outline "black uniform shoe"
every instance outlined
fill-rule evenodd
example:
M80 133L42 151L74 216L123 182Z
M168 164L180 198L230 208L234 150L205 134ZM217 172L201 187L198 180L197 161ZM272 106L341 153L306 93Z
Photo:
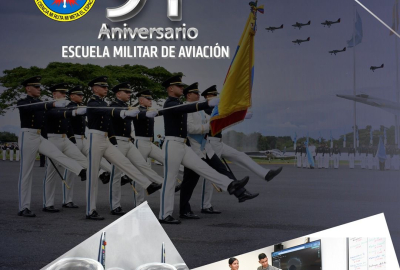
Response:
M231 196L236 190L237 190L244 187L248 182L249 181L249 177L247 176L240 180L236 180L231 182L228 187L228 191Z
M64 204L61 206L64 208L79 208L79 206L74 204L73 202L68 202L70 203Z
M180 216L180 218L189 219L200 219L200 217L196 215L191 211L188 212L183 214L180 214L179 218Z
M168 216L164 219L163 220L159 220L160 223L167 224L180 224L181 222L181 221L174 218L170 215Z
M60 212L60 210L55 208L53 207L55 206L48 206L50 207L45 207L42 209L44 212L48 212L53 213Z
M81 179L81 181L86 181L86 169L83 169L79 174L79 175Z
M18 212L18 216L29 217L36 217L36 215L31 211L27 208L26 208L23 210Z
M121 207L117 207L117 208L111 211L112 216L113 215L117 215L121 216L127 213L123 211Z
M86 215L86 219L99 220L104 220L104 217L100 216L96 211L92 211L94 212L90 215Z
M274 170L270 170L265 177L265 179L268 183L270 181L282 171L282 167L277 168L279 169Z
M121 186L122 186L126 184L131 183L133 180L127 176L125 175L121 177Z
M201 213L210 214L219 214L222 212L214 209L212 208L214 207L209 207L211 208L207 208L201 209Z
M110 179L110 173L108 172L103 172L99 177L103 184L105 184L109 183Z
M239 201L239 203L241 203L247 200L250 200L258 196L259 195L258 193L252 194L250 192L246 191L238 197Z
M161 189L162 185L162 184L153 183L146 189L147 195L150 195L160 189Z
M181 190L181 184L180 184L176 186L175 187L175 192L177 192Z

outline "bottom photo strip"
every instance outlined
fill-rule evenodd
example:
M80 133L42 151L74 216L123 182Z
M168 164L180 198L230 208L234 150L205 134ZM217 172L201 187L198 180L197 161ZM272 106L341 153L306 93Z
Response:
M226 258L211 264L196 268L193 270L219 270L224 269L238 270L261 269L274 270L278 269L287 270L384 270L400 269L384 214L377 215L319 232L267 246L241 255L233 254L231 258ZM145 202L61 256L41 269L50 270L75 270L79 269L98 270L184 270L189 269L173 244L146 202Z

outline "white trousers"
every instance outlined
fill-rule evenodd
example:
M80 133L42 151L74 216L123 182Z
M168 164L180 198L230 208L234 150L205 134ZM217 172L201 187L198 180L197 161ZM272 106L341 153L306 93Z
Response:
M53 144L65 155L75 161L78 162L81 167L87 169L88 165L87 159L81 152L76 145L71 142L66 136L63 138L58 136L52 137L49 133L48 138L49 142ZM46 164L46 171L45 176L43 180L43 188L44 192L43 197L43 207L54 206L55 196L56 182L60 181L60 178L53 165L47 157ZM71 198L73 195L74 181L69 181L68 186L70 187L69 191ZM61 173L64 166L61 162L61 164L53 160L53 161L56 166L58 171ZM65 172L63 177L65 178ZM64 183L61 184L64 185Z
M302 154L302 160L303 168L305 168L309 167L309 164L308 159L306 155L307 154Z
M348 158L349 160L349 167L350 169L354 169L355 165L355 158L354 154L349 154Z
M117 139L118 145L117 147L121 152L134 166L133 174L137 176L131 179L135 180L142 181L146 179L160 184L163 183L163 178L153 171L147 161L142 155L132 142L125 140ZM111 175L109 194L110 196L110 206L111 210L113 210L120 206L121 192L121 182L122 171L113 164L113 167Z
M339 154L333 154L333 156L334 168L337 169L339 168L339 164L340 158Z
M257 163L250 157L246 154L235 149L223 143L221 140L222 139L210 137L208 141L212 147L215 153L220 159L225 158L232 162L233 162L242 167L254 173L261 178L264 179L269 170L261 166ZM209 206L207 208L211 207L212 196L213 194L214 188L210 182L206 180L206 181L202 183L206 186L202 190L202 206Z
M328 154L324 154L323 159L324 164L324 168L328 169L329 167L330 159L330 155Z
M70 187L72 186L75 181L79 181L79 177L68 170L64 170L64 177L65 181L70 188L69 190L64 183L62 183L63 203L63 204L67 204L68 203L73 202L73 188ZM89 145L88 140L81 136L77 135L75 135L76 144L75 145L86 158L86 161L89 153ZM101 169L107 172L111 173L111 164L107 162L108 161L103 158L102 157L100 165Z
M297 165L298 168L301 168L302 166L302 160L301 153L296 153Z
M20 159L20 150L15 150L16 152L16 161L19 161Z
M214 170L198 156L196 155L194 151L183 142L170 139L167 136L163 146L165 158L164 163L164 181L162 191L160 194L160 208L159 219L165 219L168 215L172 215L174 206L174 198L176 179L179 172L180 164L192 170L199 175L213 182L223 190L227 191L227 189L232 180Z
M9 155L10 161L13 161L14 155L14 150L9 149L11 150L9 150Z
M6 161L6 154L7 150L2 150L2 153L3 161Z
M61 164L66 168L72 171L76 174L79 174L83 168L76 161L69 158L60 151L56 146L45 139L39 134L33 130L22 129L19 138L19 144L21 153L20 172L18 184L19 210L30 209L32 182L32 171L35 159L38 151L42 154Z
M101 160L104 157L129 177L137 181L141 185L146 188L152 183L138 171L116 146L112 145L104 132L93 130L89 130L89 156L88 154L89 162L89 167L87 173L86 189L87 191L86 197L87 203L86 214L91 215L96 210L96 206L98 189L98 177Z
M135 139L135 145L143 157L144 159L148 161L150 168L151 166L151 159L149 163L149 158L150 158L154 159L159 162L162 163L164 162L164 154L162 150L151 142L149 138L149 140ZM135 207L141 204L145 199L145 190L134 182L134 186L138 193L139 194L134 194L134 207Z

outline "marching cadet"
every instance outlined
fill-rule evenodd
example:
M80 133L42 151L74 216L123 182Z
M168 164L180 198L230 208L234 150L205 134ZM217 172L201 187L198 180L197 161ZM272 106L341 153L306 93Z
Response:
M86 114L86 108L77 108L73 109L59 108L51 110L47 113L47 124L46 128L48 141L54 144L63 154L79 163L79 165L85 169L87 169L88 165L87 159L76 146L69 140L67 135L69 128L69 118ZM59 212L59 209L55 208L54 205L56 182L56 176L57 178L56 170L60 171L63 164L58 164L57 162L51 163L48 156L47 160L45 176L43 182L44 187L43 206L43 211L52 213ZM52 93L54 100L65 99L68 88L68 84L62 83L49 88ZM69 194L72 200L74 181L69 181ZM70 208L77 208L72 201L69 204ZM66 208L66 202L62 205ZM84 181L87 178L83 178Z
M320 144L317 148L316 153L316 159L318 164L318 168L320 169L323 168L323 156L324 150L323 145Z
M112 118L117 118L136 117L139 112L138 110L128 110L128 108L111 108L104 100L108 92L107 76L102 76L93 80L88 84L91 88L93 92L93 96L89 100L87 110L89 141L89 159L88 180L86 184L87 195L86 198L87 202L86 219L101 220L105 219L97 213L96 208L98 185L98 175L100 163L103 156L114 165L128 176L136 181L141 185L146 188L148 194L151 194L160 189L161 185L150 182L147 178L143 176L121 152L109 141L108 137L112 138L114 135L114 128L112 122Z
M334 169L338 169L339 167L340 158L341 154L339 147L336 144L333 149L332 147L332 151L331 153L333 158L334 168Z
M87 139L85 138L86 120L86 113L78 115L77 113L74 117L67 118L68 122L68 133L67 135L69 139L87 159L89 153L89 149ZM76 176L71 171L65 170L64 175L65 180L66 184L62 182L63 200L63 208L78 208L78 206L73 203L73 185L76 180ZM82 104L84 92L82 91L83 87L81 86L75 86L68 91L68 96L71 101L66 107L72 109L78 109ZM111 169L111 165L103 158L101 161L100 166L104 171L99 177L103 182L109 182L110 175ZM67 184L71 188L67 189Z
M222 142L222 134L220 133L213 136L209 130L207 137L207 142L211 145L213 150L218 158L226 158L233 162L237 163L251 171L261 178L269 182L277 175L282 171L282 167L275 170L266 169L258 164L251 158L246 154L235 149L227 145ZM213 189L209 181L203 181L202 195L203 199L203 204L202 213L212 213L211 200ZM202 96L207 100L214 98L218 95L218 92L215 85L203 91ZM209 115L211 115L212 109L206 109L205 112ZM248 114L244 117L247 119L251 118L252 114ZM247 193L249 197L255 196L256 194ZM206 207L211 206L211 211ZM225 169L225 166L222 167Z
M354 147L353 148L353 144L351 144L349 149L348 150L349 167L350 169L354 169L355 165L355 157L356 151Z
M11 144L9 146L9 157L10 161L13 161L14 153L14 146L15 145Z
M302 148L301 144L297 144L295 152L297 163L297 168L301 168L302 166L302 159L301 155L302 153Z
M196 112L190 113L187 116L187 122L188 138L190 146L199 157L218 172L233 180L236 179L232 172L228 171L220 159L215 153L210 143L205 138L210 129L210 116L203 111ZM180 199L180 217L187 219L199 219L199 217L193 213L189 202L192 195L193 191L196 186L200 176L192 170L186 167L185 166ZM213 185L208 181L203 179L201 210L202 213L213 214L220 214L221 212L214 209L211 203L213 189ZM183 92L187 100L188 104L198 102L200 98L200 93L198 87L198 83L195 83L185 88ZM256 197L260 194L252 194L246 191L243 192L247 195L243 200L239 198L239 203ZM217 91L214 85L203 92L205 96L210 92Z
M19 211L18 216L32 217L36 216L30 209L32 182L32 168L38 151L72 171L84 179L87 171L74 160L67 157L53 144L41 136L41 131L44 127L46 111L50 111L54 108L60 108L65 107L67 101L63 100L51 102L40 102L39 98L41 90L40 76L36 76L21 82L25 88L27 93L27 97L18 101L21 124L21 131L18 143L21 149L20 173L18 183Z
M139 102L139 110L140 112L136 118L133 118L134 129L135 135L135 145L145 160L151 158L155 160L156 164L162 165L165 159L163 151L153 143L154 139L154 117L147 117L146 115L152 114L149 110L152 105L152 101L153 99L151 90L145 90L135 94ZM137 188L135 182L134 185L138 192L134 198L135 207L140 204L144 201L145 192L139 185ZM176 192L180 190L180 184L176 186L175 191ZM156 116L162 115L162 112L158 112Z
M223 190L228 191L230 195L234 194L236 197L244 199L247 195L245 194L245 189L241 189L247 184L249 178L247 177L239 181L233 181L224 175L220 174L210 167L194 153L192 149L186 145L187 137L187 113L190 113L203 110L218 105L219 99L212 99L206 102L197 103L182 105L179 99L183 94L184 85L181 80L181 76L174 76L163 82L163 84L169 96L164 104L163 116L164 115L165 140L163 148L165 154L164 169L164 182L161 194L159 219L161 223L176 224L180 224L180 221L172 217L174 205L174 192L176 180L179 170L180 164L191 169L198 174L213 182Z
M7 145L5 144L3 144L2 147L2 153L3 161L6 161Z
M131 136L132 117L126 117L124 118L118 117L114 114L111 119L114 128L115 136L110 140L112 141L116 140L117 149L121 151L124 156L134 165L135 169L134 175L144 175L151 181L161 187L163 180L164 179L151 169L151 164L147 163L147 158L144 158L139 150L134 144L135 143ZM122 173L120 170L113 165L112 173L110 183L110 203L111 213L114 215L121 215L125 214L120 205L121 193L121 188L120 177ZM130 99L133 92L131 86L127 83L121 83L112 89L116 97L114 101L110 105L110 107L128 109L127 103ZM149 118L153 118L159 113L156 111L144 111L136 110L137 113L136 118L142 117Z
M331 153L330 149L326 143L324 147L324 152L323 157L324 167L325 169L329 169L330 157L330 151Z
M16 159L16 161L19 161L20 157L20 153L18 144L15 144Z
M368 150L363 144L363 146L359 148L359 155L361 163L361 169L366 169L367 167L367 158Z

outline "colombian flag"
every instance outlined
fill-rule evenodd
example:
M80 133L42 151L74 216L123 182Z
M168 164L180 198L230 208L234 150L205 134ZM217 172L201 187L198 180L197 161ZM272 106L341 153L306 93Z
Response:
M246 114L247 110L251 105L251 95L254 73L254 38L256 30L256 26L257 12L251 12L247 21L234 57L229 68L220 97L220 102L218 106L214 108L210 122L212 135L220 133L223 129L243 120Z

